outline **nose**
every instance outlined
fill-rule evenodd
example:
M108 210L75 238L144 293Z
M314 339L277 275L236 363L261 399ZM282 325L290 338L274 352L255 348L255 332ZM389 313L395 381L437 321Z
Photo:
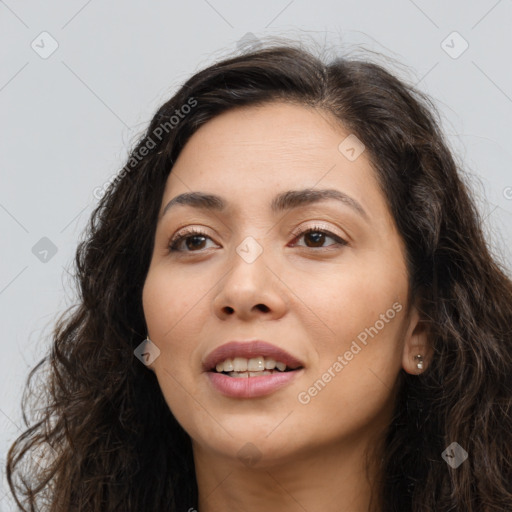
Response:
M234 251L228 263L229 269L225 276L218 284L218 290L213 299L213 311L219 319L225 320L231 317L237 317L241 320L248 321L253 319L268 320L275 320L281 318L287 310L286 287L280 279L278 273L275 268L270 268L265 261L264 253L260 254L254 261L244 259L238 252Z

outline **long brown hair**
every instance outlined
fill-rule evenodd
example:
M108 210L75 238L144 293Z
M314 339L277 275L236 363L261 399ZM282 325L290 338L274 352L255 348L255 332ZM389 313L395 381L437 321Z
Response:
M434 356L425 373L415 377L401 371L394 416L387 433L381 481L375 484L382 512L484 512L512 510L512 283L502 264L492 257L482 233L481 221L455 160L443 137L436 108L427 97L377 64L341 56L326 64L310 52L290 44L268 46L224 59L195 74L157 111L143 137L136 144L125 167L107 189L93 213L75 257L79 303L61 315L54 330L51 351L28 376L27 388L38 370L48 369L42 387L23 396L23 409L33 402L41 413L15 441L8 452L7 477L16 502L25 511L44 508L50 512L179 511L197 507L197 491L190 439L169 411L155 376L133 354L147 333L142 307L142 290L152 254L157 217L166 180L183 146L199 127L221 113L236 107L282 100L327 111L364 144L405 246L411 295L428 325ZM441 455L454 441L466 451L469 457L455 469ZM44 471L29 455L45 445L49 454Z

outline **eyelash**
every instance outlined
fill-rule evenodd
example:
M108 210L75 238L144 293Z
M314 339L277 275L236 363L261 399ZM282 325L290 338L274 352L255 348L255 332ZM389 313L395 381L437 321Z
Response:
M196 228L188 228L179 235L170 241L168 248L168 252L187 252L191 253L196 252L200 253L203 250L193 251L184 251L177 249L178 245L184 240L190 237L196 236L200 236L211 239L206 233ZM313 226L303 230L299 230L291 233L294 237L293 241L296 241L305 235L313 232L316 233L321 233L335 240L336 244L331 245L336 245L344 246L348 245L348 242L334 233L319 226ZM309 247L309 249L328 249L328 247L318 247L320 248ZM307 248L307 246L301 246Z

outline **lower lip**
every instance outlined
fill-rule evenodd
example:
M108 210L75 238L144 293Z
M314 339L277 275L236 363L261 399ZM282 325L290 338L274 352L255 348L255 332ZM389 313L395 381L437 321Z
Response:
M291 382L302 370L294 370L265 376L241 378L231 377L222 373L212 372L206 372L211 383L217 391L226 396L238 398L254 398L268 395L285 386Z

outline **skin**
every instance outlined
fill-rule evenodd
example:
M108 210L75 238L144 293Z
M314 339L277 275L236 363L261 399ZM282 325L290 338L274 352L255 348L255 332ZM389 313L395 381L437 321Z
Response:
M365 151L354 162L346 158L337 148L349 133L325 111L279 102L256 107L244 107L226 112L203 125L186 143L166 183L155 238L154 250L143 292L143 305L149 337L161 352L149 368L155 373L168 406L192 439L198 484L200 512L241 511L368 511L372 484L379 475L376 463L384 430L390 421L399 371L418 374L414 355L423 354L425 370L431 355L424 326L414 306L407 310L408 284L403 244ZM256 338L275 344L304 362L303 370L288 385L265 397L247 399L224 397L212 387L200 364L207 353L228 341ZM332 199L273 215L269 205L277 193L304 188L332 188L346 193L362 205L367 219L345 204ZM180 204L161 217L165 204L178 195L193 190L221 195L229 205L225 212L204 211ZM390 320L348 361L344 356L357 336L385 315L394 303L403 308ZM182 252L168 252L169 240L190 225L202 230L208 238L181 242ZM235 250L247 236L255 238L263 252L253 263L247 263ZM332 379L304 404L298 398L330 369ZM296 231L318 226L347 241L343 246L328 234L323 238L291 234ZM238 455L242 448L255 456L250 464ZM331 369L339 356L347 363L340 372ZM365 453L371 453L367 474L365 470Z

